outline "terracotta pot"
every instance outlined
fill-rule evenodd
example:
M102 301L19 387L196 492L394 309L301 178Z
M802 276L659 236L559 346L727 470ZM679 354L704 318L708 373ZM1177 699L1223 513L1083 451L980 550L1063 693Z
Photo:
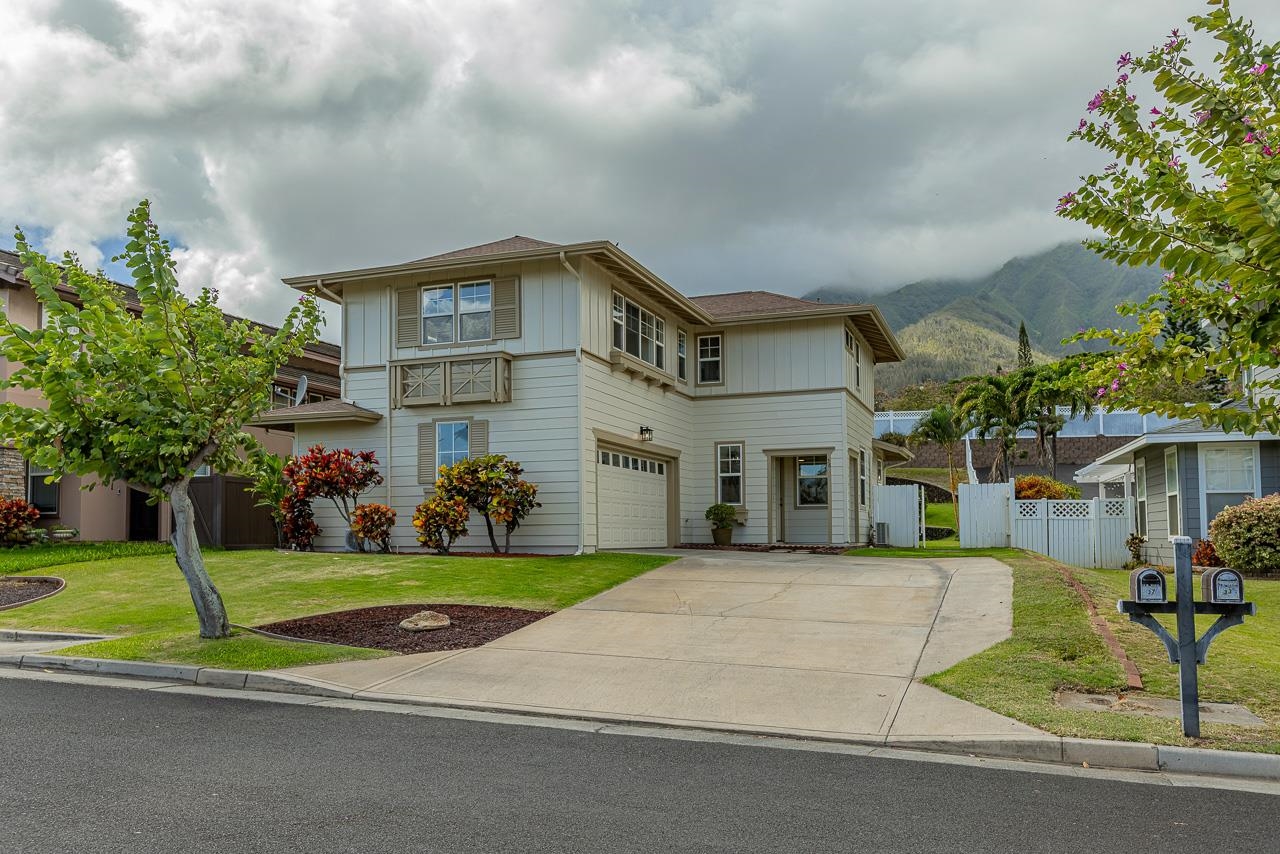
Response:
M712 531L714 545L723 547L731 545L732 539L732 528L713 528Z

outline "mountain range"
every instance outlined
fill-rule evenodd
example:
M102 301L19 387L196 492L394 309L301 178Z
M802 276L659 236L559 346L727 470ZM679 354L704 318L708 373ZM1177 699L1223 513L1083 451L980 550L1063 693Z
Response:
M825 302L874 303L879 307L908 354L907 361L877 370L877 387L891 395L905 386L1012 368L1016 361L1018 328L1024 322L1038 359L1050 359L1082 347L1061 342L1086 326L1114 326L1120 321L1114 308L1122 302L1141 301L1160 288L1160 269L1120 267L1076 243L1064 243L1037 254L1012 259L988 275L969 279L955 278L921 280L888 292L871 293L834 285L810 291L804 298Z

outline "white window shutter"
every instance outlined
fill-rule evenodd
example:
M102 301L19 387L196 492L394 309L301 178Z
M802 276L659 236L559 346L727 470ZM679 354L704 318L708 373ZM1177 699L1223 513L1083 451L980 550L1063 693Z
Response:
M396 290L395 295L395 339L397 348L406 348L417 347L422 343L420 295L420 289L415 287Z
M479 457L489 454L489 421L476 419L470 423L468 455L472 457Z
M521 304L520 281L518 277L497 278L493 284L493 338L498 339L508 339L519 338L521 334Z
M426 492L432 492L439 473L436 465L435 426L432 421L418 424L418 482L426 486Z

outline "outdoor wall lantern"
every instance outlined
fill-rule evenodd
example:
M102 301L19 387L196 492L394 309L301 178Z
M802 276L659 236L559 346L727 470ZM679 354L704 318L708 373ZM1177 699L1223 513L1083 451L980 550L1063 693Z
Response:
M639 427L639 437L640 441L652 441L654 437L654 429L650 426L642 426Z

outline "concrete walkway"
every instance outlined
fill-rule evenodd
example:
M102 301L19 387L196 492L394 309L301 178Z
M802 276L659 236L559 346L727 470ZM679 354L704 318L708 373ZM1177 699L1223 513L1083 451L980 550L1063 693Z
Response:
M899 743L1005 738L1020 741L1050 738L1037 730L922 685L915 679L946 668L1010 635L1012 584L1009 567L992 559L901 560L781 554L682 552L681 559L477 649L297 668L285 673L372 699L408 700L594 718Z

